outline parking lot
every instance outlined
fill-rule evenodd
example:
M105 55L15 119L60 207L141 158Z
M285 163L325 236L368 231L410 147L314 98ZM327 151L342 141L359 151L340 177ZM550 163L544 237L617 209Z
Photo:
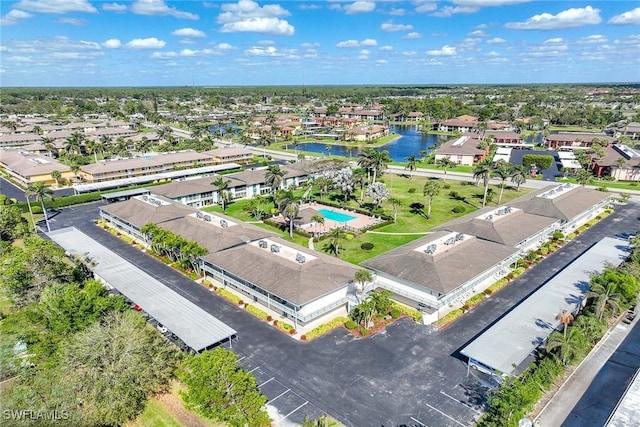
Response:
M342 329L307 343L296 341L237 307L230 304L156 260L122 242L93 223L98 217L98 203L65 209L51 221L52 229L73 225L143 269L169 287L220 319L238 331L239 340L232 345L244 368L253 372L261 389L276 409L280 425L301 421L307 414L312 419L326 413L348 426L471 426L483 410L482 389L478 383L468 378L466 361L458 354L459 350L515 304L527 296L603 236L616 236L640 229L637 204L616 207L616 212L571 242L447 328L437 332L402 318L382 332L365 339L357 339Z

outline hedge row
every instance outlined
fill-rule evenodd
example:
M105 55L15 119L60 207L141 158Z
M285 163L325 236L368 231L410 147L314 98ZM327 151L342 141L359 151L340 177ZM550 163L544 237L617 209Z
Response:
M334 319L311 330L305 334L305 339L310 340L316 338L325 334L337 328L345 325L350 319L341 316Z

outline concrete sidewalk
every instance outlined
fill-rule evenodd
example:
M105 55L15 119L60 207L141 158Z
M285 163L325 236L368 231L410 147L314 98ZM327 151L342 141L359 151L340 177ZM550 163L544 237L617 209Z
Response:
M542 427L551 426L561 426L576 406L590 386L597 375L614 353L636 324L638 320L637 317L630 325L622 323L617 324L614 328L608 331L603 338L560 387L534 419L534 425Z

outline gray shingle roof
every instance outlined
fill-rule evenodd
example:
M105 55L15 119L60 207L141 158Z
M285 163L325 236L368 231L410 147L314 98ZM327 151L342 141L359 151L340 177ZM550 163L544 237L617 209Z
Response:
M482 272L492 267L517 252L516 248L472 237L466 237L463 241L444 251L439 251L432 255L414 249L435 241L450 233L443 231L439 231L409 243L366 261L362 265L372 269L438 292L442 294L447 294Z

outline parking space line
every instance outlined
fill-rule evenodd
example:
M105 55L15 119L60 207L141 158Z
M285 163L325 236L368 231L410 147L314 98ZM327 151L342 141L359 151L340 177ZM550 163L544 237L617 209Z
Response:
M471 406L465 402L454 397L441 390L440 393L454 401L459 403L463 405L472 410L478 414L482 414L482 412Z
M290 391L292 389L288 389L286 390L274 398L269 400L269 403L271 403L277 399Z
M428 426L417 419L413 417L410 417L411 420L417 423L421 426L428 427Z
M259 366L256 367L251 370L247 372L252 373L261 367Z
M432 406L427 403L424 404L447 418L464 427L467 427L467 425L460 422L455 419L447 414Z
M288 414L279 420L279 423L283 421L289 416L294 413L298 410L303 407L309 403L310 402L306 401L305 402L292 411Z
M257 386L258 388L263 386L264 385L265 385L275 379L275 377L273 377L268 380Z

